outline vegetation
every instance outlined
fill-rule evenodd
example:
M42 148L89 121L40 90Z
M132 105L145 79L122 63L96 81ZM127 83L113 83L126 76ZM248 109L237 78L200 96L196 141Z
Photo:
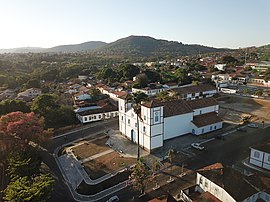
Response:
M4 151L2 152L6 154L11 151L15 148L18 150L22 150L28 147L29 142L32 141L39 144L43 144L49 141L49 137L51 136L51 131L47 130L44 130L44 120L33 113L14 112L7 114L0 117L0 135L2 142L4 146Z
M133 187L141 193L141 194L144 193L145 187L149 180L149 178L151 175L151 171L145 164L142 158L140 158L135 165L131 170L131 172L130 179L131 179L133 183Z
M27 176L18 178L14 181L11 181L7 187L4 191L4 195L3 199L6 201L25 201L42 202L46 202L50 200L52 191L53 191L54 180L48 175L41 174L41 175L30 178L26 177Z
M3 115L7 114L11 112L21 111L22 112L26 113L30 112L30 108L26 103L26 102L18 100L8 99L4 100L3 99L0 103L0 116Z

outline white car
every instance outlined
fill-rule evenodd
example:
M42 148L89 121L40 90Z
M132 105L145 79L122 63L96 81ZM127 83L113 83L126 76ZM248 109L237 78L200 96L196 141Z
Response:
M200 150L204 150L206 148L204 146L200 146L202 145L198 143L192 143L191 146L196 149Z
M106 201L108 202L119 202L119 199L117 195L116 195L114 196L113 196Z
M248 127L254 128L258 128L258 125L254 123L250 123L249 125L248 123Z

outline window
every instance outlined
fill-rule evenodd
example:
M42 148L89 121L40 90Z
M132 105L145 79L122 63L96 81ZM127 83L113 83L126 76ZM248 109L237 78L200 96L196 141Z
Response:
M137 128L138 127L138 123L135 123L135 127Z
M144 134L146 131L146 127L144 125L143 130Z
M268 160L270 163L270 156L268 156Z
M204 127L202 130L202 133L204 133Z
M202 184L203 183L203 179L204 178L200 177L199 182L199 184Z
M200 110L200 114L202 114L202 110Z
M87 121L87 117L84 117L84 121Z
M128 123L130 126L130 119L128 119Z
M99 115L99 119L101 119L101 115Z
M94 114L93 119L96 119L96 115L95 116Z
M206 189L208 186L208 182L209 181L205 180L205 185Z
M210 132L212 130L212 126L210 126Z
M120 110L122 110L122 106L121 105Z
M121 116L121 120L123 121L123 116Z
M254 152L254 157L257 158L261 157L260 156L260 153L257 151Z
M214 126L214 129L216 129L216 126Z
M146 120L146 116L144 114L144 120Z
M159 111L155 112L155 116L154 120L155 124L157 122L159 122L159 112L157 112Z

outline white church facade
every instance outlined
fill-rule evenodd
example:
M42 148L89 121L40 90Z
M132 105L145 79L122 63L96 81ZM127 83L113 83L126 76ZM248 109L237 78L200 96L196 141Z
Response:
M141 110L139 116L139 145L146 150L150 151L154 149L162 147L165 140L173 138L190 133L195 135L199 135L222 128L222 121L218 115L219 106L217 102L214 98L210 97L211 98L206 98L186 101L182 99L162 102L163 101L153 100L141 103ZM131 104L123 97L119 99L119 129L121 133L133 142L137 143L138 136L137 131L138 124L137 123L137 116L133 109Z

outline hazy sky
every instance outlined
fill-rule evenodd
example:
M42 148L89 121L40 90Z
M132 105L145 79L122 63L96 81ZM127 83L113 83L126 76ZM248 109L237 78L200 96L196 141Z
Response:
M112 42L120 38L132 35L145 35L160 39L172 40L182 42L188 44L200 44L210 46L236 48L250 46L258 46L270 43L270 0L0 0L0 48L9 48L30 46L39 47L50 47L58 45L80 43L88 41L97 41Z

